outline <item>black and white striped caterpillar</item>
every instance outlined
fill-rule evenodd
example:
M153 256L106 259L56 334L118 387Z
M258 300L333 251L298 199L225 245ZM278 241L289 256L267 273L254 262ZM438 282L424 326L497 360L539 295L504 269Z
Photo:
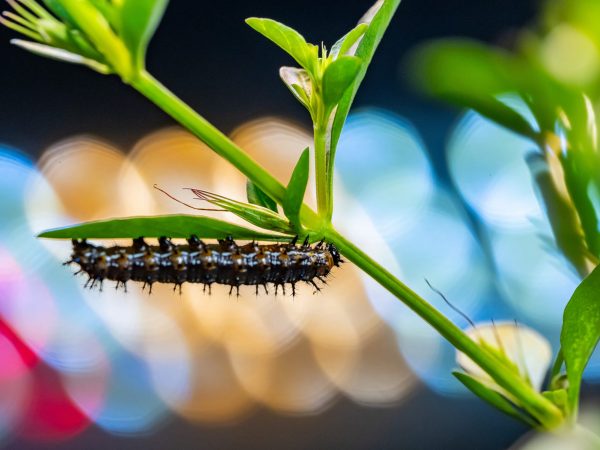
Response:
M285 285L290 284L294 296L296 282L305 282L320 290L314 279L324 283L332 268L343 262L335 245L321 242L313 246L308 244L308 239L300 246L296 245L297 237L291 243L277 244L258 244L253 242L240 246L230 237L213 244L206 244L195 236L191 236L184 245L173 244L169 238L160 237L158 246L149 245L141 237L133 240L132 246L117 246L107 247L91 244L84 240L72 240L73 252L70 260L64 264L78 264L80 269L77 273L85 272L90 277L85 285L92 288L99 283L100 289L104 280L114 280L125 288L128 281L142 282L152 288L153 283L172 283L176 289L186 282L204 284L205 289L215 283L230 286L230 295L235 288L238 296L241 285L255 285L257 294L261 284L268 294L267 284L274 284L276 294L280 285L285 295Z

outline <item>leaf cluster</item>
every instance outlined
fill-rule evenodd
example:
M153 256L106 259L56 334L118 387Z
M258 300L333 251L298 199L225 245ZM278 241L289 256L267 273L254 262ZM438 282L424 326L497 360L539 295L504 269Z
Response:
M14 11L6 11L0 21L6 26L18 32L31 40L13 39L12 43L34 53L54 59L85 65L103 74L117 73L127 82L143 70L147 46L157 27L168 4L168 0L44 0L45 7L34 0L11 0L9 3Z

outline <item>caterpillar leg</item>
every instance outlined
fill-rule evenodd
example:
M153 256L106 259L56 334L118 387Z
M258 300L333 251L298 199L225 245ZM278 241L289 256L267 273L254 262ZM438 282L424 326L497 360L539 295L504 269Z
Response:
M177 289L178 287L179 291L179 294L181 297L182 293L182 283L174 283L173 290L174 293Z
M321 291L321 289L313 280L309 280L308 283L313 284L311 285L315 288L315 292L314 290L313 295Z

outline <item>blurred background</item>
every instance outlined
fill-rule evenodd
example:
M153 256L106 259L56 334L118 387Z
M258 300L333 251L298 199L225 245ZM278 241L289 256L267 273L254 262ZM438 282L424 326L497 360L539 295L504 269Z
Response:
M318 296L306 288L297 297L256 295L248 287L239 299L216 287L210 297L195 286L185 285L182 295L155 287L152 297L131 285L128 293L84 290L83 280L61 265L71 252L69 242L35 240L37 231L76 222L118 216L193 212L152 190L153 183L184 199L186 187L197 187L241 200L245 199L245 179L116 77L104 77L83 68L38 58L9 45L12 33L0 28L1 85L0 114L0 446L13 449L304 448L515 449L527 430L467 393L450 374L455 365L453 349L396 300L348 264L335 271L331 284ZM516 320L547 335L556 347L562 309L579 280L547 244L550 228L536 200L524 157L531 144L472 113L464 114L418 95L408 84L403 61L414 46L432 38L460 35L502 44L535 19L542 4L536 1L406 0L400 6L360 90L339 146L335 221L342 230L409 285L462 326L468 325L425 285L426 278L475 321ZM310 42L332 44L358 20L371 3L332 0L294 6L270 0L258 2L172 2L149 51L149 70L160 80L225 132L285 182L301 150L310 143L310 118L279 80L278 67L292 64L287 56L243 23L247 16L268 16L298 29ZM600 398L600 362L590 364L584 395L588 407Z

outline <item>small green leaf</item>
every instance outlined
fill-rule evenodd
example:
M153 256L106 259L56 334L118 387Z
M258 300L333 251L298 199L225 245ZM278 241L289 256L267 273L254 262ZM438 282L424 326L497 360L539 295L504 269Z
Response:
M570 411L576 416L582 376L585 368L600 338L600 265L590 273L575 290L564 311L563 322L560 341L569 383L568 394Z
M533 427L538 426L533 420L508 400L497 392L487 387L475 378L462 372L456 371L452 371L453 375L468 389L477 396L488 403L492 406L508 415Z
M295 227L300 228L300 223L299 214L303 201L308 181L309 173L309 150L307 147L301 155L295 167L287 187L284 197L282 205L286 216Z
M366 23L368 27L363 36L356 51L355 56L359 57L362 63L360 70L355 78L351 88L347 90L336 111L335 117L331 132L331 149L332 153L330 157L331 162L333 160L338 141L344 124L357 91L366 73L367 69L384 34L401 0L386 0L377 2L368 12L369 17L365 17L361 22Z
M273 231L286 233L290 234L294 232L288 221L277 213L268 208L248 203L240 202L223 196L198 189L191 189L194 194L197 195L198 199L206 201L216 206L234 214L248 222L259 227Z
M138 68L143 68L147 46L161 20L165 10L168 4L168 0L123 0L121 8L121 28L120 33L134 60Z
M64 238L81 239L86 238L95 239L150 237L168 236L174 238L187 238L194 234L201 238L212 239L218 239L228 236L239 239L272 241L285 240L285 236L263 233L249 229L220 220L201 216L178 215L131 217L89 222L45 231L39 234L38 237L59 239Z
M133 74L133 70L130 52L113 29L103 13L99 10L88 0L61 0L61 5L85 36L106 59L117 73L127 82Z
M248 198L249 203L265 207L276 213L278 212L276 202L272 199L263 191L255 184L252 181L248 180L246 186L247 200Z
M86 58L78 54L71 53L69 51L46 45L18 39L13 39L9 42L34 54L56 60L71 63L84 65L102 74L109 74L112 72L109 67L94 60Z
M297 61L302 67L310 72L313 72L314 64L317 60L318 56L318 47L306 42L303 36L293 29L289 27L271 19L257 18L246 18L246 23L254 29L269 39L285 51Z
M300 102L312 113L310 103L310 99L312 95L312 82L308 73L306 70L298 68L284 66L280 68L279 74L282 80Z
M339 56L343 56L347 54L353 45L363 36L365 32L368 28L368 24L364 23L360 23L353 29L337 41L333 46L329 54L335 59Z
M344 94L353 83L361 67L361 62L359 58L352 56L342 56L329 64L323 76L323 100L327 109L332 110L340 101Z

